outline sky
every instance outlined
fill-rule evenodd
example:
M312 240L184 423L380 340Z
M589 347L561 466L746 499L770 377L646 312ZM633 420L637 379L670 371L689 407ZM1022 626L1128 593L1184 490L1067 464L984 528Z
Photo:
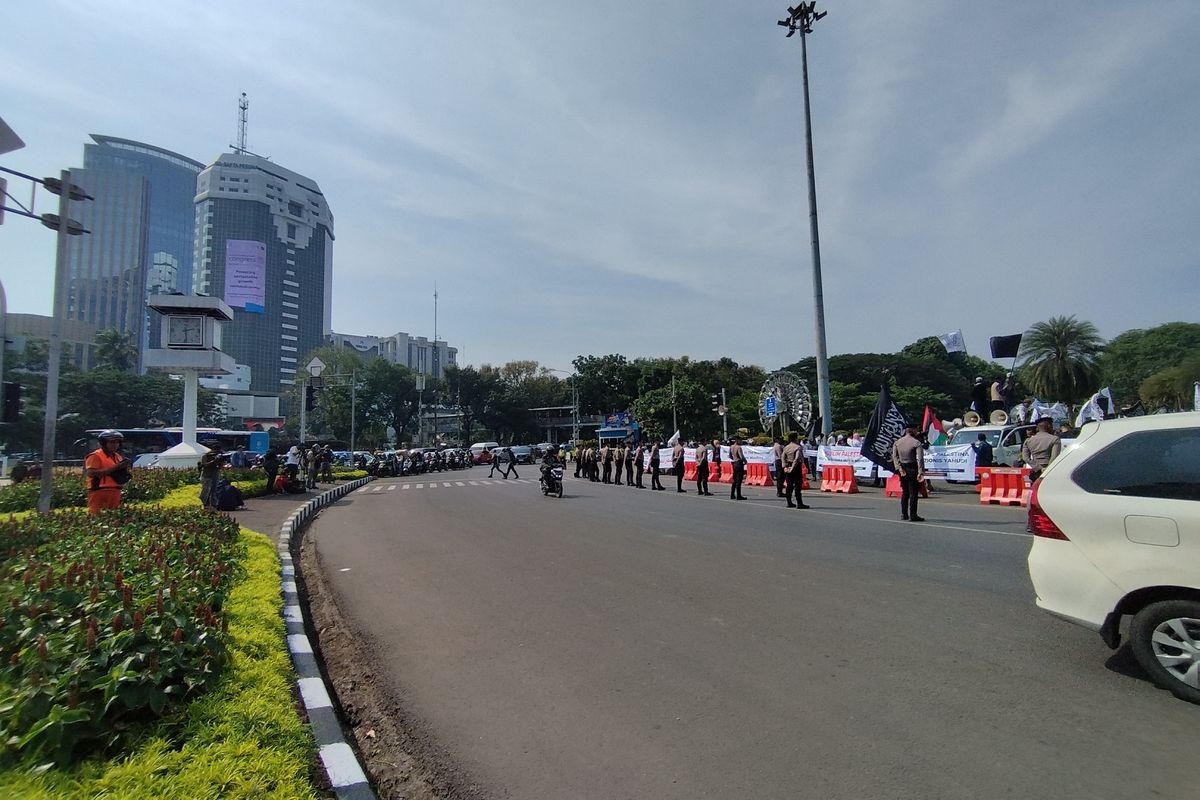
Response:
M736 359L772 370L816 352L799 37L784 38L785 0L507 1L172 2L17 0L5 4L5 45L0 57L0 115L27 145L0 158L0 165L44 177L81 162L91 132L147 142L210 163L236 138L238 95L250 98L248 149L317 181L335 216L333 327L338 333L432 335L436 283L439 333L471 365L529 358L565 371L578 354ZM1015 333L1051 316L1072 314L1095 323L1105 337L1174 320L1200 321L1200 3L1184 0L1149 3L828 0L807 44L828 353L893 352L920 338L961 328L971 354L987 357L988 337ZM0 227L0 275L11 312L49 313L55 236L36 222L10 215Z

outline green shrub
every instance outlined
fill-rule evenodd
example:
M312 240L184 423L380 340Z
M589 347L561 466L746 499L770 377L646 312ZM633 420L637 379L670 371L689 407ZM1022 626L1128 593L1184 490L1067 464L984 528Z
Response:
M92 517L78 511L0 522L0 637L0 759L69 762L76 753L115 744L131 724L169 713L214 684L228 659L223 606L236 577L242 550L234 520L197 509L134 508L127 506Z
M143 503L161 500L174 490L182 486L198 486L200 479L198 469L173 470L169 469L137 468L132 470L133 478L122 487L123 503ZM57 509L87 507L86 480L81 469L59 469L54 474L51 507ZM0 489L0 513L12 513L36 509L40 486L40 481L23 481ZM266 481L262 470L246 469L224 469L221 476L231 481Z
M44 771L15 767L0 771L0 797L27 800L89 800L96 797L141 798L264 800L303 800L317 796L308 779L314 745L309 730L295 710L291 667L284 640L277 556L266 536L242 529L246 577L235 585L227 601L231 663L213 690L190 703L182 712L149 725L129 748L110 760L91 759L75 766Z

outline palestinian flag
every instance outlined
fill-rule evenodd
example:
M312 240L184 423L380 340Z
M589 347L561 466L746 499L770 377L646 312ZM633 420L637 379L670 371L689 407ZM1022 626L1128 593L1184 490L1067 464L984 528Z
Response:
M940 422L930 408L927 405L924 410L924 416L922 425L922 429L927 435L929 444L935 446L944 445L948 442L948 438Z

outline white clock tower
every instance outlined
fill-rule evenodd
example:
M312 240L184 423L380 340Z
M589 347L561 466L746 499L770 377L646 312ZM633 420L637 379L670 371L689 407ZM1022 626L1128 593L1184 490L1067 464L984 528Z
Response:
M154 466L162 468L193 468L208 449L196 442L196 432L199 376L213 376L233 373L235 366L234 358L221 350L222 326L233 319L232 308L219 298L193 295L152 295L147 302L148 306L162 315L161 348L145 350L142 363L148 368L183 375L184 387L183 427L182 442L160 454Z

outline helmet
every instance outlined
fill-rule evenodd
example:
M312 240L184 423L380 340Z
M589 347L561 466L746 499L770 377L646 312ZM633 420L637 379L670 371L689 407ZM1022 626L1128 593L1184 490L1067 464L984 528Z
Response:
M124 439L123 435L120 431L113 429L106 429L97 435L97 439L102 442L112 440L116 440L120 441Z

